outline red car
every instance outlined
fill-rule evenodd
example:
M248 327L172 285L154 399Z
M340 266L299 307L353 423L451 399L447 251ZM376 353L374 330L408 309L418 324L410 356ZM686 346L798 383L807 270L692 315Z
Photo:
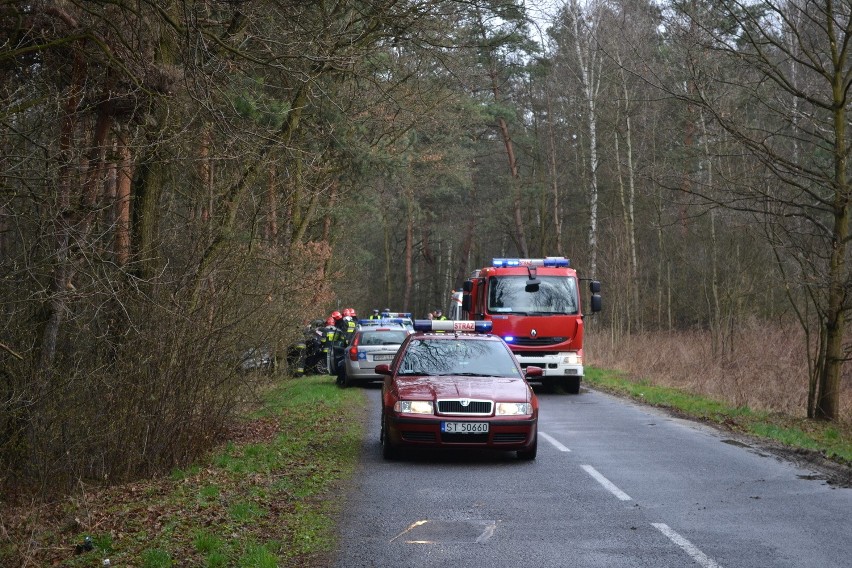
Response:
M518 459L535 460L537 449L538 399L525 378L542 375L540 367L528 366L525 374L505 342L498 336L490 334L491 321L416 320L414 324L415 333L407 338L390 364L379 364L374 371L383 376L381 440L385 459L394 459L402 447L483 448L517 452Z

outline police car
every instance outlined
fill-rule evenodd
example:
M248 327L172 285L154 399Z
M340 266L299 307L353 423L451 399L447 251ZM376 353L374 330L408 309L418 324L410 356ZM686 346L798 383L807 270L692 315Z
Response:
M370 327L394 327L392 326L404 327L413 331L413 322L410 317L410 313L401 317L381 317L378 319L362 319L358 320L358 328L362 329Z
M404 447L411 450L428 447L447 448L483 448L516 452L519 459L534 460L537 452L538 399L525 379L541 375L542 369L532 366L523 371L504 340L491 333L491 321L414 320L415 333L406 338L392 362L379 364L374 368L376 373L384 376L382 393L381 430L380 438L385 459L394 459Z
M369 326L359 326L350 343L344 348L342 362L338 367L337 374L337 384L343 388L358 384L362 384L382 380L383 376L376 373L375 368L378 363L390 362L405 339L413 331L405 327L402 323L385 322L384 325ZM381 320L361 320L369 322Z
M412 314L409 312L388 312L386 311L381 313L381 318L385 320L389 319L395 321L401 321L405 327L413 330L414 324L412 318Z

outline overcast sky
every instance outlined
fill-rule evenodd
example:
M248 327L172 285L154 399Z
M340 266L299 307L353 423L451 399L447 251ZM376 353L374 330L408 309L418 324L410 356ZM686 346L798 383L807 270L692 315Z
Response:
M561 7L565 5L566 0L524 0L523 2L526 8L527 16L537 23L539 29L535 29L535 26L531 26L533 35L539 36L539 43L543 43L543 36L548 28L553 17Z

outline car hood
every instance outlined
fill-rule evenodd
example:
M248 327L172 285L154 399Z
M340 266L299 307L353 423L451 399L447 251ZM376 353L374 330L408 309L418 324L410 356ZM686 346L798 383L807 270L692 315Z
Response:
M467 398L510 402L525 402L531 400L531 391L526 381L520 378L451 376L431 377L397 377L395 382L400 400L429 400Z

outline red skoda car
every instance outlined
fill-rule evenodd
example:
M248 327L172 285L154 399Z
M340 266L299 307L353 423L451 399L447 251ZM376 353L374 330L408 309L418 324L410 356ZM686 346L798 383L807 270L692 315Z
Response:
M526 368L526 376L508 347L500 337L490 334L491 321L416 320L414 324L415 333L405 340L390 365L381 363L374 370L383 376L381 440L385 459L394 459L401 447L483 448L516 452L519 459L534 460L537 452L538 401L525 377L541 376L541 369L533 366Z

